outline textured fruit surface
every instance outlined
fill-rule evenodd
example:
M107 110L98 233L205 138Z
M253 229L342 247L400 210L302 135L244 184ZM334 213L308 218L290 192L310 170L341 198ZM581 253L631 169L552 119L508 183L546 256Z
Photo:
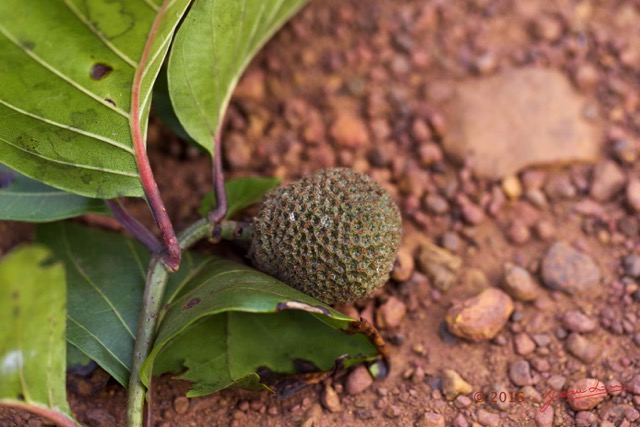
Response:
M368 295L375 289L385 283L393 266L402 232L402 223L399 209L385 190L365 175L343 168L334 168L320 171L267 193L254 222L254 234L249 255L257 268L278 278L293 287L326 303L350 302Z

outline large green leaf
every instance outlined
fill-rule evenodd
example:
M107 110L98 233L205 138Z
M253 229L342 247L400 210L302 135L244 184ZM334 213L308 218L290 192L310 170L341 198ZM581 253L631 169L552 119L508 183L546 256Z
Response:
M138 319L141 308L146 271L150 258L148 251L137 241L118 235L63 222L41 225L37 229L37 241L49 246L57 258L64 262L67 273L68 301L67 340L97 363L123 385L127 385ZM180 271L171 276L168 286L176 288L204 263L205 257L185 252Z
M70 218L87 213L109 214L109 210L103 200L88 198L63 191L52 187L13 171L0 164L0 174L8 177L9 184L3 188L0 184L0 220L8 220L34 222L44 222Z
M338 330L349 328L353 320L296 291L267 275L228 260L185 252L180 270L170 276L165 297L165 308L160 315L158 336L152 357L146 361L149 376L158 352L165 348L169 349L159 355L159 367L172 371L181 370L183 364L190 369L185 375L196 383L194 393L203 393L238 382L250 383L257 367L265 366L276 372L292 373L294 359L308 360L321 370L327 370L341 355L370 358L378 353L363 335L349 336ZM127 384L146 271L150 256L141 244L126 237L84 227L71 223L60 222L38 225L36 240L49 246L55 256L63 261L67 272L68 305L67 324L67 340L101 366L123 385ZM229 364L208 367L208 359L222 354ZM201 320L211 326L212 334L201 334L195 327ZM267 339L259 323L267 324L271 334ZM292 314L285 309L296 309L313 311ZM221 342L229 343L221 354L217 345ZM266 344L275 339L280 340L281 345ZM194 347L183 342L197 342Z
M225 181L225 189L228 199L227 213L225 217L227 219L231 218L240 211L261 201L265 194L280 183L281 178L249 177L242 177ZM202 201L198 212L203 216L205 216L211 211L215 209L216 203L215 193L213 191L206 194Z
M70 412L65 393L66 350L65 335L65 314L66 296L64 267L59 263L51 263L51 253L44 247L32 245L18 248L8 254L0 263L0 357L0 403L27 408L53 419L57 418L54 411L67 417L67 425L71 423Z
M212 152L214 137L217 133L232 92L240 76L258 49L296 12L305 4L307 0L194 0L192 8L176 35L170 56L168 72L169 91L177 116L190 136L207 150Z
M136 164L131 132L131 108L133 83L136 70L143 74L139 88L141 128L145 135L153 83L171 42L172 35L191 0L150 0L124 1L98 0L2 0L0 4L0 142L0 161L23 174L61 189L91 197L143 196ZM143 69L138 70L150 34L152 34ZM150 32L155 21L155 32Z
M157 375L170 371L178 371L184 366L188 370L180 377L194 383L190 396L197 396L213 392L239 383L244 385L257 384L259 368L282 374L296 374L296 361L302 360L322 371L329 370L339 358L347 355L356 360L373 359L379 354L377 350L363 335L349 336L340 330L349 330L352 319L293 289L272 277L246 266L225 259L212 259L180 289L174 292L175 297L167 301L153 349L143 366L141 373L142 381L148 385L152 374Z

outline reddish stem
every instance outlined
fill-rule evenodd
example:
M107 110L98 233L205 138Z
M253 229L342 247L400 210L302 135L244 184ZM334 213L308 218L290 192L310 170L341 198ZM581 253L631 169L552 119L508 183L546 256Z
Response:
M132 89L130 128L136 155L136 159L142 186L146 195L147 201L155 221L159 229L164 246L163 262L171 271L176 271L180 265L181 251L172 224L160 195L157 183L154 178L150 165L142 133L140 119L140 94L143 74L148 61L150 51L162 19L166 12L169 1L165 1L158 12L149 34L135 74Z
M148 250L154 254L159 253L162 249L162 245L154 235L143 225L133 217L117 199L107 200L107 203L117 221L131 234L138 240L146 246Z
M66 416L58 412L51 409L19 402L2 402L0 404L8 407L26 411L51 421L59 427L78 427L78 424Z
M224 177L222 165L221 144L221 140L219 136L220 132L219 131L214 140L213 178L213 183L217 206L215 210L210 213L209 217L212 224L218 224L223 220L227 213L227 207L228 209L226 191L224 185Z

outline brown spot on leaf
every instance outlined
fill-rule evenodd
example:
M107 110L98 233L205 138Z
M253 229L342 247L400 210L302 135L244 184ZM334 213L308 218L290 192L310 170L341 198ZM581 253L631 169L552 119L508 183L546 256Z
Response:
M32 50L35 48L35 44L33 41L25 40L21 40L20 42L20 46L26 50Z
M183 309L186 310L193 308L201 302L201 299L197 297L190 299L185 305L184 303Z
M106 64L102 63L97 63L92 66L90 71L90 75L93 80L101 80L107 76L113 71L112 67Z

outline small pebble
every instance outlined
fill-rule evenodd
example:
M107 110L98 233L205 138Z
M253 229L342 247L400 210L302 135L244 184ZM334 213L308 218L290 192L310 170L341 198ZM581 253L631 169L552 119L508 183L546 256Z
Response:
M613 160L607 160L595 166L593 181L590 193L595 200L602 202L609 200L623 188L626 180L626 176L619 166Z
M527 199L535 206L539 208L543 208L547 206L548 202L544 193L539 189L531 189L527 190L525 195Z
M498 64L498 58L494 52L487 52L477 57L474 63L474 67L477 72L482 75L486 75L492 73L497 68Z
M471 202L465 202L461 205L462 215L466 222L472 225L477 225L481 223L485 220L486 216L482 208L479 206Z
M562 318L563 325L567 330L580 333L586 333L591 332L595 329L597 325L596 321L578 310L571 310L573 311L566 312Z
M627 255L623 258L622 263L625 273L625 275L635 278L640 278L640 255L634 254Z
M527 355L531 353L536 349L536 345L529 335L525 333L519 333L514 336L514 345L517 353L521 355Z
M390 405L384 412L384 416L388 418L393 419L398 418L402 413L401 409L396 405Z
M613 395L611 396L616 396L620 395L624 388L622 384L619 380L615 379L611 379L606 383L608 394Z
M458 414L454 420L453 423L453 427L469 427L469 422L468 422L463 414Z
M406 305L394 296L388 298L386 302L381 305L378 309L376 319L377 325L381 328L396 328L400 326L406 314L407 310Z
M341 412L342 406L340 398L334 388L327 384L324 389L323 393L321 397L321 404L328 410L333 413Z
M539 357L535 357L530 360L531 365L534 369L539 372L547 372L549 371L551 367L549 361L545 358Z
M477 415L478 421L482 426L487 427L500 427L501 423L500 415L483 409L479 409Z
M410 279L415 269L415 261L413 256L411 252L407 249L401 247L398 252L397 256L391 275L392 279L398 282L404 282Z
M635 146L629 139L625 138L617 140L613 144L612 150L614 157L622 163L630 165L636 161L638 156L638 152Z
M435 164L441 163L443 160L443 154L441 148L437 144L431 143L427 143L421 145L418 150L418 155L421 166L425 167L429 167Z
M526 360L518 360L510 364L508 374L510 379L514 384L518 386L522 386L531 385L533 382L531 374L530 365Z
M460 249L462 241L459 234L453 231L447 231L440 237L441 244L444 248L452 252L456 252Z
M189 409L190 403L187 397L181 396L174 398L173 405L174 409L177 414L183 415L187 413Z
M589 90L595 87L598 82L599 75L598 74L598 70L592 65L588 63L580 65L575 72L574 78L577 85L580 89Z
M543 220L535 224L534 229L537 235L541 240L546 241L550 240L556 235L556 230L552 223L548 221Z
M369 139L368 131L365 124L362 119L351 113L340 112L342 113L337 114L337 118L332 125L330 129L330 134L340 147L352 148L361 146L367 143Z
M549 406L543 411L536 411L535 420L537 427L552 427L554 418L554 411L553 407Z
M548 287L555 290L560 290L569 294L585 293L593 293L599 290L601 275L599 267L590 256L578 251L566 242L558 242L553 244L545 256L542 262L542 276L544 284Z
M449 206L447 200L440 195L431 193L426 195L423 202L425 208L430 212L437 215L443 215L449 211Z
M511 242L517 245L522 245L530 241L531 237L531 233L529 229L521 220L516 220L512 222L507 231L507 236Z
M418 260L418 266L429 278L434 286L442 291L448 290L456 281L462 266L462 258L430 242L426 241L421 244Z
M568 351L576 357L585 363L589 363L595 360L598 356L599 351L598 346L589 341L588 339L581 335L576 333L573 333L568 336L566 344Z
M578 411L586 411L594 408L607 397L603 394L593 394L585 398L584 396L579 399L568 399L567 402L572 409ZM592 378L582 378L569 385L567 389L568 391L575 390L589 390L590 388L603 387L604 384L596 379Z
M455 398L454 403L454 405L459 408L466 408L470 406L473 403L471 399L467 396L463 395L459 395Z
M506 177L502 181L502 188L505 194L509 199L514 200L519 198L522 196L523 192L522 184L521 183L517 176L511 176Z
M534 21L533 29L536 36L543 40L550 42L554 42L558 40L562 36L563 32L563 28L562 24L559 19L551 16L542 15Z
M366 367L362 365L359 365L351 372L347 378L345 388L346 392L351 395L356 395L362 392L368 388L373 384L373 379Z
M418 422L416 426L423 427L445 427L445 420L443 416L437 413L431 412L425 412Z
M571 199L577 196L577 190L572 182L570 177L566 174L555 174L550 176L545 185L544 190L546 194L551 200Z
M627 203L632 210L637 213L640 212L640 179L632 178L627 185L625 194Z
M547 383L549 387L554 389L555 390L561 390L564 386L566 382L566 378L564 376L558 375L553 375L547 379Z
M504 272L504 284L503 286L506 292L516 299L522 301L531 301L537 298L540 293L541 289L528 271L522 267L509 263L505 263L503 268Z
M589 427L598 425L598 417L593 413L584 411L580 411L575 416L575 427ZM600 425L599 427L605 427Z
M449 400L454 400L457 396L461 394L466 395L473 391L473 387L460 376L456 371L448 369L443 370L442 383L442 390L446 399Z

